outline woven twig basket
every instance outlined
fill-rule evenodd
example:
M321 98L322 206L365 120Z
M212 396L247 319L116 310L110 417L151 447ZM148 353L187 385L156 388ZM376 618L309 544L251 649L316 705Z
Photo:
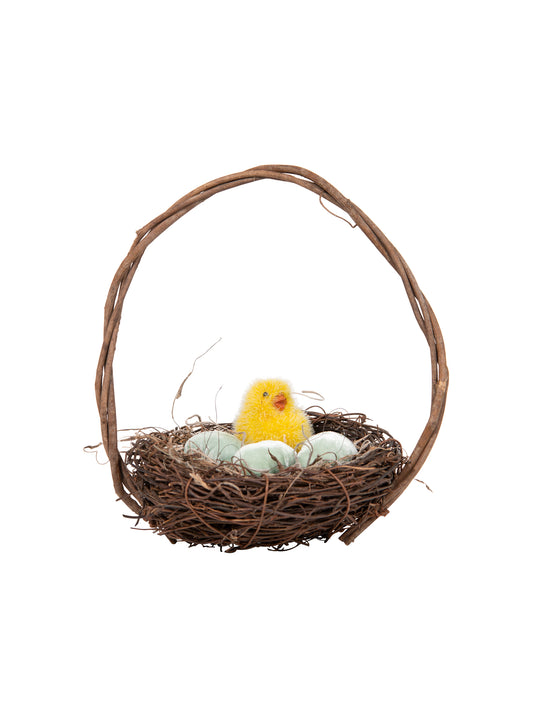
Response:
M165 535L173 542L184 540L191 544L218 545L230 550L261 546L280 549L292 543L304 543L313 538L329 539L333 533L341 532L341 540L348 545L375 520L384 514L414 478L426 459L437 437L445 408L448 380L444 342L436 317L405 261L381 231L360 209L320 176L296 166L267 165L219 178L190 192L141 229L113 279L105 306L104 335L96 376L96 392L104 446L109 459L115 491L137 517L145 519L155 531ZM205 466L205 461L182 454L183 442L195 431L189 426L164 434L142 435L124 458L119 451L113 372L113 362L124 299L145 249L167 228L206 199L225 190L262 179L291 182L311 191L346 213L400 275L415 317L428 342L432 368L431 408L428 421L411 455L405 461L398 443L382 430L368 426L362 416L327 417L314 416L315 430L334 429L363 444L360 456L347 463L296 470L288 469L278 475L257 477L238 475L230 464Z

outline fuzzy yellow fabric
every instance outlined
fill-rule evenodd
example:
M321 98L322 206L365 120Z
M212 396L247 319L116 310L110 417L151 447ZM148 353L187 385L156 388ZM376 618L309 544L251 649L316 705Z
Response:
M309 419L303 411L297 407L293 399L290 387L286 381L275 379L267 379L254 382L245 395L239 412L234 423L234 429L237 435L247 444L267 440L281 440L293 448L310 436L313 432Z

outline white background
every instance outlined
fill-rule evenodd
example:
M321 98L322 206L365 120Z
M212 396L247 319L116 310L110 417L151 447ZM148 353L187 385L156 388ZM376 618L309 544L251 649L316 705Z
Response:
M6 708L353 708L531 708L531 323L531 41L527 2L276 2L51 2L6 3L2 12L2 377L2 672L1 694ZM300 164L328 180L376 221L406 259L439 318L447 347L451 379L448 407L439 439L420 475L434 493L415 481L384 517L347 548L336 539L280 554L258 549L234 554L177 544L131 527L124 504L116 502L108 468L82 449L101 440L93 385L102 332L103 304L113 275L139 228L185 193L213 178L264 163ZM179 422L194 413L216 416L230 421L251 377L274 374L288 377L296 390L319 390L327 407L362 411L412 449L429 414L429 354L398 277L361 233L327 214L314 195L289 184L260 182L226 192L194 210L149 247L126 299L115 364L120 427L169 426L172 398L195 357L221 336L221 342L199 362L175 410Z

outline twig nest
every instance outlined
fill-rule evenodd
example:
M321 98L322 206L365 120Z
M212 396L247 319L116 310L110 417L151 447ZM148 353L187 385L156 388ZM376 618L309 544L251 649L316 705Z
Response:
M233 462L242 466L246 471L256 475L277 473L280 469L292 466L296 463L296 455L294 449L282 441L274 440L267 440L245 445L238 450L233 457Z
M337 432L331 431L324 431L311 436L303 443L297 456L300 464L304 468L310 466L318 460L329 461L337 461L355 456L358 452L357 448L353 442L345 436Z
M230 462L232 458L242 445L242 441L236 436L224 431L218 430L200 431L185 442L184 449L184 454L188 453L199 452L207 456L215 461L224 462Z
M384 430L370 424L362 414L327 413L312 409L306 411L315 432L338 432L356 444L357 456L340 460L321 461L306 468L300 465L292 448L281 441L253 442L237 450L230 462L219 462L199 453L187 443L200 433L230 434L233 424L200 422L167 431L142 432L125 455L125 463L132 479L132 486L141 504L141 511L133 516L138 524L141 518L148 522L150 528L173 542L184 541L192 545L218 546L228 551L261 546L273 549L285 549L296 544L306 544L313 539L326 540L338 533L343 535L351 529L358 529L386 512L383 503L401 473L405 461L400 443ZM206 441L223 442L227 437L220 436ZM233 462L238 454L240 463Z

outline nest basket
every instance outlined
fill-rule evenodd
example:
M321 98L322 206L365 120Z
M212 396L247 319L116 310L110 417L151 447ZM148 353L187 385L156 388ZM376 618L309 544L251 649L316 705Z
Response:
M108 456L115 492L133 513L126 517L147 522L150 529L168 538L172 543L183 541L192 545L217 546L226 551L263 547L279 550L318 539L326 541L336 534L348 545L379 517L387 514L391 505L413 480L425 461L438 435L445 407L448 384L448 372L443 337L435 315L402 256L380 230L360 209L320 176L297 166L265 165L216 179L190 192L138 231L130 250L114 276L105 305L103 341L96 374L96 394L104 447ZM124 299L145 250L157 237L183 216L210 197L231 188L264 179L289 182L316 193L320 199L343 211L366 236L400 276L414 315L428 343L431 362L431 406L428 420L411 454L406 458L399 442L382 429L369 423L363 414L327 413L314 406L307 411L315 432L336 430L356 443L358 452L354 457L333 462L319 461L305 468L294 466L282 469L274 475L248 476L238 464L216 462L198 453L184 452L184 445L189 437L204 429L230 430L232 425L197 422L168 431L152 430L137 433L125 455L120 452L113 375L113 363Z

